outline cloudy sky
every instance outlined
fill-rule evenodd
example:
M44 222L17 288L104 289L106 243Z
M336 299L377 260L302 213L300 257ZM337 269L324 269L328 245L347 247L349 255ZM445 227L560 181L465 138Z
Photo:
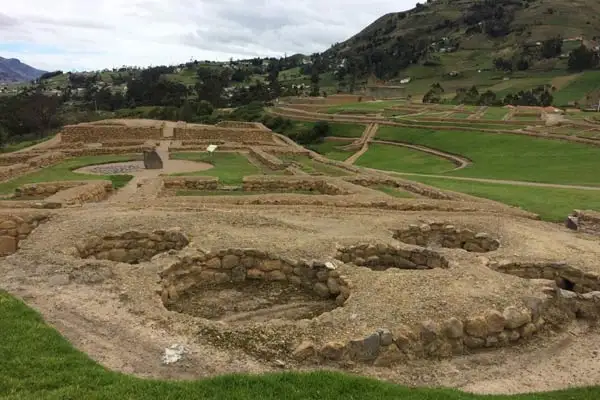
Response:
M123 65L137 65L141 66L179 63L194 59L224 60L260 56L278 56L300 52L307 54L325 50L333 43L345 40L385 13L411 9L417 2L413 0L245 0L51 0L2 0L0 11L0 57L17 58L37 68L49 70L76 70L110 68Z

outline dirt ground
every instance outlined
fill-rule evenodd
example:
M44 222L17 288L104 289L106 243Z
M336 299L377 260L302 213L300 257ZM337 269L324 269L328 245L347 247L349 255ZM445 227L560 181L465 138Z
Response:
M334 253L336 245L350 245L359 242L391 242L389 230L427 219L448 221L475 229L486 228L501 239L502 245L497 254L484 258L498 259L520 257L541 260L567 260L578 267L594 269L600 250L598 239L575 235L564 228L537 221L521 219L499 220L494 216L482 214L454 215L449 213L385 212L376 210L340 211L279 207L259 207L244 209L214 208L210 211L193 213L161 210L109 211L90 205L81 210L62 210L48 223L37 228L23 244L20 252L6 258L2 266L3 286L37 309L73 344L109 368L147 377L192 379L233 372L256 373L281 370L281 366L250 355L235 346L225 349L198 336L198 317L166 310L155 291L158 266L153 262L134 265L108 263L92 275L73 275L73 269L85 262L72 255L72 246L84 236L134 229L142 231L178 226L191 237L193 246L208 248L253 247L292 257L327 259ZM482 265L481 256L449 249L441 251L457 264L452 270L385 272L343 270L357 286L352 298L344 306L322 315L303 328L308 336L320 335L330 338L352 337L396 321L406 322L451 315L464 316L493 305L501 306L535 289L526 280L494 272ZM346 371L409 385L449 386L479 393L512 393L555 389L575 385L597 384L600 360L597 356L599 332L582 324L574 324L565 331L547 334L527 344L441 361L414 360L393 368L380 368L357 365ZM215 317L223 323L270 323L251 311L261 299L256 296L232 314L228 309ZM170 365L161 364L162 351L171 344L184 344L190 352L183 361ZM285 337L284 326L275 324ZM250 311L251 318L239 317Z

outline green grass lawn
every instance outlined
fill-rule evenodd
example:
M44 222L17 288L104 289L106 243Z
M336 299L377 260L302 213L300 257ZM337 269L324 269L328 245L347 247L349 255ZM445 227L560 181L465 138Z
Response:
M366 110L375 112L380 111L388 107L406 104L404 101L399 101L395 100L393 101L371 101L367 102L351 103L340 105L334 106L327 109L327 113L336 113L341 111L352 110Z
M0 153L8 153L17 151L41 143L50 139L54 137L53 135L40 139L24 141L19 142L15 143L9 143L5 146L0 149Z
M500 184L462 181L447 179L416 176L405 176L405 178L440 188L464 193L497 201L510 205L519 207L523 209L540 215L542 219L549 221L562 221L575 209L583 209L600 210L600 191L518 186Z
M309 148L314 151L319 153L326 157L334 160L343 161L349 157L355 152L351 151L347 151L340 148L351 143L351 140L342 142L340 141L326 141L322 143L314 145L310 145Z
M107 179L112 181L115 188L119 188L123 186L132 179L132 175L97 175L76 173L72 171L85 166L91 165L138 160L141 158L128 155L103 155L99 156L88 156L72 158L55 165L48 167L0 184L0 194L8 194L13 193L16 188L24 184L57 181L90 180Z
M254 165L250 163L246 157L238 153L230 152L216 152L211 155L206 152L185 153L174 153L170 155L171 159L188 160L209 163L215 167L208 170L189 173L180 173L172 175L184 175L189 176L196 175L218 177L221 184L240 184L245 176L254 175L261 175L261 171Z
M488 107L485 112L482 116L481 119L490 120L502 120L503 117L508 113L508 109L507 109L503 107Z
M349 172L340 168L322 163L312 159L308 156L302 155L286 155L279 157L285 161L293 161L300 164L302 170L310 174L317 173L321 173L330 176L345 176L349 175Z
M397 188L390 186L381 185L373 187L373 189L378 190L387 194L394 197L403 198L414 198L413 194L407 191Z
M455 168L453 163L443 158L431 155L427 153L403 147L390 145L371 143L368 150L356 161L356 165L371 168L391 171L439 174Z
M449 172L446 174L458 176L566 184L600 185L600 148L574 143L508 134L495 134L472 131L468 132L403 128L383 126L378 130L377 139L395 140L422 145L466 157L473 161L473 165L464 169ZM377 161L380 166L391 165L395 162L393 153L389 153L389 158Z
M600 388L581 388L549 393L511 396L480 396L447 389L422 389L408 388L376 380L330 372L294 373L284 373L264 375L227 375L211 379L191 381L162 381L151 379L141 379L110 371L97 364L86 355L78 351L54 329L47 325L38 313L5 292L0 291L0 330L2 337L0 344L0 398L7 400L54 400L81 399L92 400L109 399L164 400L187 399L218 400L339 400L501 400L594 400L600 398Z
M352 124L336 123L329 123L331 130L330 136L339 137L343 137L356 138L361 137L366 127L365 125Z

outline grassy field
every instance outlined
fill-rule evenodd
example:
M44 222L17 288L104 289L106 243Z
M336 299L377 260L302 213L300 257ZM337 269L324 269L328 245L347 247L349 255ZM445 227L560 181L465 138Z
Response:
M507 109L503 107L488 107L485 112L482 116L481 119L490 120L502 120L504 116L508 113L508 109Z
M497 201L524 209L537 214L543 219L549 221L562 221L575 209L587 209L600 210L600 191L518 186L499 184L463 181L447 179L415 176L405 176L404 178L417 181L422 183L440 188L464 193Z
M380 185L375 187L372 189L378 190L387 194L394 197L403 198L413 198L414 196L413 194L407 191L397 188L390 186Z
M331 130L330 136L339 137L343 137L356 138L361 137L365 129L365 125L352 124L336 123L329 123Z
M448 172L449 175L472 177L551 183L589 185L600 186L600 178L598 171L600 160L600 148L573 143L529 137L520 135L451 131L388 127L384 126L379 129L377 139L395 140L422 145L466 157L473 161L473 165L464 169ZM392 165L398 158L392 150L384 159L376 161L381 165Z
M0 153L8 153L17 151L46 141L54 137L54 135L50 135L41 139L23 141L15 143L9 143L0 149Z
M353 110L366 111L364 110L376 112L380 111L388 107L406 104L404 101L392 100L394 101L371 101L367 102L351 103L340 105L334 106L327 109L327 113L337 113L341 111Z
M186 160L209 163L215 167L212 169L190 173L181 173L173 175L196 175L218 177L220 183L227 184L240 184L245 176L254 175L260 175L261 171L254 165L250 163L246 157L238 153L217 152L211 155L206 152L188 153L187 152L170 154L172 159Z
M408 172L437 174L449 171L455 168L453 163L443 158L438 157L419 151L397 146L380 144L370 144L369 150L365 153L356 161L356 165L366 167L377 169L401 172Z
M566 105L572 101L578 101L584 98L586 94L600 88L600 71L586 71L557 92L553 94L554 101L552 102L556 105Z
M354 153L353 151L348 151L340 149L341 146L349 145L352 141L339 142L341 141L326 141L319 144L309 146L310 149L323 155L331 159L340 161L344 161Z
M132 179L132 175L101 175L83 174L72 172L73 170L91 165L139 160L139 157L127 155L103 155L99 156L89 156L73 158L57 164L0 184L0 194L8 194L13 193L16 188L24 184L44 182L82 180L90 180L107 179L112 181L115 188L119 188L123 186Z
M286 155L284 156L280 156L281 159L287 161L293 161L300 164L302 170L310 174L321 173L330 176L344 176L349 175L349 172L339 168L325 164L319 162L314 160L307 156L301 155Z
M282 373L258 376L232 375L197 381L163 381L137 378L110 371L97 364L84 354L74 349L57 331L46 324L40 315L18 300L0 290L0 329L2 336L0 343L0 398L7 400L58 400L75 399L98 400L102 399L171 400L180 399L227 400L336 400L340 399L355 400L531 400L594 400L600 398L600 388L581 388L549 393L513 396L479 396L448 389L422 389L408 388L370 379L330 372L296 373Z

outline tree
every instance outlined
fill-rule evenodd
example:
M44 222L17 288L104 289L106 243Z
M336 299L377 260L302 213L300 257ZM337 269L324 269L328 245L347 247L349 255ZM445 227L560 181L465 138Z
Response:
M572 51L569 55L568 63L568 67L570 70L579 71L596 67L598 65L599 59L598 55L594 50L589 50L583 45L582 45Z
M557 57L561 54L562 50L563 41L561 37L556 37L554 38L548 39L542 42L541 53L542 57L547 59Z
M313 71L311 75L311 89L310 96L314 97L319 96L320 90L319 84L320 80L320 78L317 70L313 68Z
M436 83L432 84L430 89L425 95L423 98L423 102L426 103L440 103L441 101L441 96L444 92L444 90L440 84L439 83Z

